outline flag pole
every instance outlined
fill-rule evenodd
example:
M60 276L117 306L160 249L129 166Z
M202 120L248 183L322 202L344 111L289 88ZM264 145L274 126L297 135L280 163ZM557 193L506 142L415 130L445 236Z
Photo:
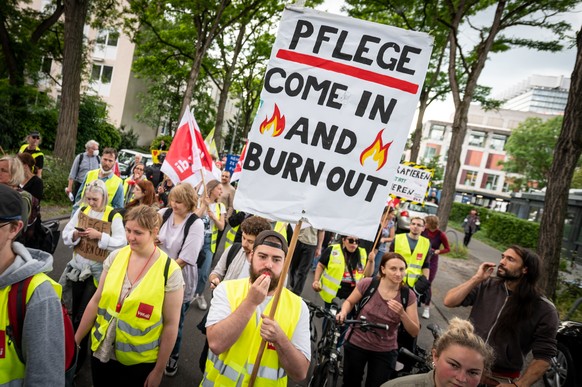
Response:
M372 251L375 250L381 235L383 227L380 227L377 233L377 235L374 244L372 248ZM387 209L385 213L381 219L381 226L385 222L389 214L390 210L389 208L385 208Z
M278 285L275 292L269 314L269 318L273 320L282 291L285 286L285 281L291 262L301 228L302 220L299 220L295 227L289 248L287 253L282 271L280 276ZM267 343L265 339L262 339L253 368L249 382L249 387L253 387L259 369L259 365L261 360Z

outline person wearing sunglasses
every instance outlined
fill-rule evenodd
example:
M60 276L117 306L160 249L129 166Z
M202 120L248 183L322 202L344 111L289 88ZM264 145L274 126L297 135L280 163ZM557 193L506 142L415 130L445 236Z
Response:
M29 153L35 159L35 164L33 173L42 179L42 171L44 164L44 155L40 149L39 146L41 139L39 131L31 131L29 135L26 138L27 143L21 146L18 153Z
M360 280L365 277L369 277L373 274L374 266L374 255L372 252L367 258L365 249L359 246L359 239L354 236L342 236L340 244L332 244L322 253L315 272L312 287L314 291L318 292L328 308L330 306L333 298L337 297L341 299L346 299L352 292Z
M132 175L131 175L124 180L124 186L123 184L124 192L124 204L127 206L128 203L135 199L134 195L134 191L137 183L141 181L146 180L146 177L144 173L145 169L145 165L140 162L134 166Z

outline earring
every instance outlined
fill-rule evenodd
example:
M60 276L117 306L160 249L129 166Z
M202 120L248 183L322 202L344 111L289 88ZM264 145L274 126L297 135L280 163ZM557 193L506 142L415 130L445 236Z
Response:
M433 360L431 363L432 368L434 369L435 367L435 363Z

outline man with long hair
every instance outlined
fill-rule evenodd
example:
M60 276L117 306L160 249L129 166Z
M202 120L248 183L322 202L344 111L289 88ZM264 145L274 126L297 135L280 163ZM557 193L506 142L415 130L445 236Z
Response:
M543 295L537 286L540 273L540 257L530 250L514 245L502 253L495 277L490 279L496 264L491 262L485 262L481 264L476 274L464 283L450 290L445 296L444 303L447 307L472 306L470 320L474 323L476 332L494 348L496 356L492 369L492 377L495 381L500 382L499 386L529 386L541 378L549 366L552 358L557 354L556 335L559 319L555 306ZM531 351L534 358L521 375L525 357Z

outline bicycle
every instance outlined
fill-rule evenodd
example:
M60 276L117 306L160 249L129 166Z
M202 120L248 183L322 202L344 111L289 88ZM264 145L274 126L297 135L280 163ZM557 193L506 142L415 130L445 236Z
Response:
M414 374L421 374L430 372L433 368L431 353L431 349L427 350L415 344L413 351L412 351L404 347L399 348L398 361L404 365L403 369L396 371L392 374L391 379ZM437 324L431 323L426 327L432 333L435 343L441 334L441 329Z
M313 372L308 384L309 387L317 387L324 386L331 387L336 386L339 378L343 374L342 363L342 356L340 339L346 326L351 325L364 331L373 330L373 328L384 330L389 330L389 325L370 322L366 320L365 316L361 316L360 319L346 319L342 325L336 322L336 316L340 309L336 303L332 303L329 311L304 299L310 311L310 320L312 324L313 316L319 317L324 319L326 323L321 339L317 343L313 361L315 365ZM312 340L317 338L317 332L311 323Z

